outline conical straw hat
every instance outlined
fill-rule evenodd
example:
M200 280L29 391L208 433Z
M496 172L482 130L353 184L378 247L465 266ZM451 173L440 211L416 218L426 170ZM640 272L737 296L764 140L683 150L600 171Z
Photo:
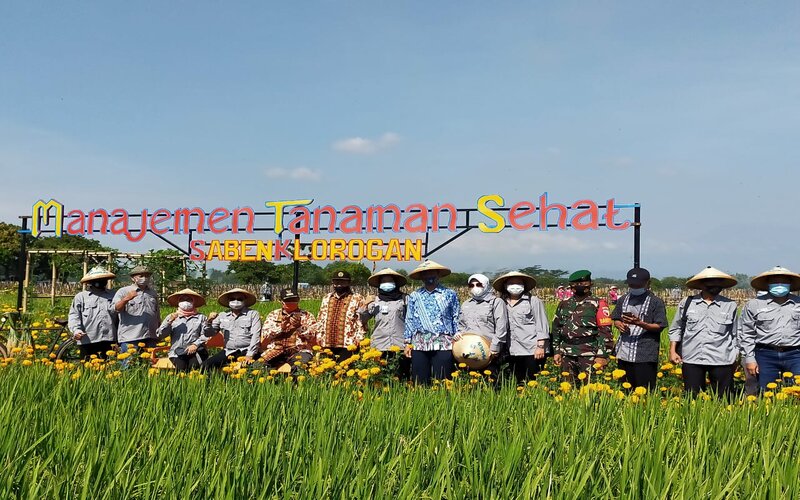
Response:
M179 302L179 297L183 295L189 295L194 297L193 303L195 308L202 307L206 302L204 297L198 293L188 288L186 288L170 295L167 299L167 303L173 307L177 307Z
M390 276L394 279L396 284L398 288L404 286L408 281L406 277L390 268L386 268L370 276L368 280L368 284L373 287L378 287L381 281L382 277L386 276Z
M777 266L755 277L751 281L751 285L755 290L768 291L768 286L767 282L771 276L779 276L786 277L786 279L790 284L791 291L800 290L800 275L780 266Z
M514 277L518 277L522 279L524 284L525 292L528 292L536 286L536 281L534 277L517 271L511 271L495 279L492 286L497 292L505 292L505 284L507 280Z
M686 284L687 288L698 290L702 288L702 280L713 279L723 280L723 288L729 288L735 286L738 282L735 278L713 267L708 266L687 281Z
M409 272L409 277L416 280L421 279L420 274L426 271L433 270L438 271L439 277L443 277L448 276L452 271L448 268L431 260L425 260L424 262L410 273Z

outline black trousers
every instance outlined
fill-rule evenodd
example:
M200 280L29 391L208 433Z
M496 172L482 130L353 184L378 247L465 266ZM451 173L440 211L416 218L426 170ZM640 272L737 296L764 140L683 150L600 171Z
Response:
M246 355L246 351L242 349L235 351L228 355L226 355L225 350L223 349L213 356L205 360L201 367L201 371L205 372L211 370L219 370L231 363L231 360L235 361L238 358Z
M411 364L412 376L416 384L429 385L432 378L438 380L450 378L451 374L455 369L455 364L452 350L427 351L417 350L412 350Z
M396 374L401 381L409 380L411 376L411 358L406 357L403 351L396 352L388 351L383 351L382 354L381 359L385 359L389 364L396 363L397 365L397 369Z
M618 360L618 364L619 368L624 369L626 373L622 380L631 384L632 388L640 387L644 387L650 390L655 387L657 379L658 367L658 362L631 362Z
M81 359L88 360L92 355L96 355L98 358L107 359L106 352L112 349L112 341L101 341L87 344L78 344Z
M332 347L334 348L329 348L333 354L333 359L338 361L342 361L352 356L357 351L348 351L348 349L344 347Z
M171 361L175 367L176 371L181 372L188 372L195 369L199 369L203 363L207 360L209 356L206 349L198 349L195 354L185 354L170 358Z
M684 363L682 367L684 386L685 390L695 395L707 389L706 379L707 375L711 384L711 390L720 396L728 396L732 393L736 364L726 365L704 365Z
M507 358L509 370L515 378L518 385L522 385L529 380L533 380L536 376L543 368L546 358L538 360L532 355L526 355L522 356L508 356Z

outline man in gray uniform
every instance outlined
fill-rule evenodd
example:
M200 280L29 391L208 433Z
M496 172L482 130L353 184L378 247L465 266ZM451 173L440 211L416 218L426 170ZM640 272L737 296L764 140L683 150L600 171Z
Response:
M157 330L160 324L160 310L158 296L152 288L151 273L148 269L142 266L137 266L130 273L133 284L119 289L112 300L119 317L119 322L117 334L120 352L127 352L131 346L135 347L139 344L144 344L144 347L155 347L157 343Z
M105 359L108 351L116 340L117 326L117 314L112 305L114 291L107 289L108 280L115 278L114 274L101 267L94 267L80 281L89 288L80 292L74 297L69 311L68 322L68 328L80 349L81 358L88 359L93 355Z

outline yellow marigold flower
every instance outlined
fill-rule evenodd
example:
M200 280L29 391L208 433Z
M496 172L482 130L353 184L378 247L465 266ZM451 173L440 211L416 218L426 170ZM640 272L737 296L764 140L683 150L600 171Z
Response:
M400 352L402 349L398 346L394 345L390 347L390 351L393 352Z
M146 353L143 353L139 356L143 359L148 359L152 356L150 354L145 352Z
M118 353L117 358L118 360L122 360L127 359L130 355L128 352Z
M560 386L560 390L565 393L570 392L571 388L571 384L568 382L561 382L559 388Z
M775 395L775 398L778 400L786 400L788 397L789 396L785 393L779 393Z
M455 371L451 373L451 377L454 378L459 378L457 377L461 374L460 373L459 371Z
M782 373L783 378L790 378L794 376L795 375L791 372L787 372L789 371Z
M493 373L489 370L484 370L483 373L484 375L488 375L487 376L492 374Z
M542 370L540 373L540 375L545 376L549 376L550 374L551 373L547 370Z
M636 387L634 391L635 394L641 396L646 394L647 393L647 389L644 387Z
M466 363L462 363L464 362L458 364L458 368L462 368L462 369L467 367Z
M81 377L81 373L80 371L76 371L71 377L71 380L76 380Z
M622 387L626 389L630 389L632 387L630 383L626 382L625 381L622 385Z
M632 402L637 403L641 400L640 399L638 395L635 394L631 396L630 399Z
M380 373L381 371L382 370L378 367L373 367L369 369L370 374L375 375Z
M527 382L528 387L534 388L535 387L538 385L538 382L534 380L532 380Z
M556 395L554 399L558 402L562 402L564 398L560 395Z
M478 380L473 378L473 379L470 380L470 384L474 385L478 383Z
M662 372L658 372L657 374L657 378L663 378L664 374Z
M673 369L674 367L674 365L670 363L664 363L666 364L662 365L660 369L663 371L668 371Z
M302 382L306 380L306 376L304 375L300 375L297 377L297 381L300 382Z
M256 369L255 369L251 371L251 375L254 376L258 376L261 372L260 370Z
M736 371L734 374L734 378L742 378L742 372L740 371Z
M349 377L353 377L355 374L356 373L354 369L349 369L346 373L347 376Z
M567 377L571 374L570 373L566 371L562 371L561 374L562 377Z
M587 374L583 372L579 374L578 377L579 380L585 380L587 378Z
M105 354L110 357L115 355L115 351L111 350L107 350Z
M359 347L355 344L351 344L346 347L348 351L354 351Z
M764 397L769 398L773 397L774 396L774 392L772 391L767 391L763 393Z
M29 360L25 360L23 361L22 362L22 366L30 366L34 363L33 362Z
M593 369L597 370L603 367L602 366L602 365L598 363L594 363L592 366Z
M258 383L262 384L267 380L263 377L259 377L261 378L258 378Z
M369 338L365 338L359 342L359 345L363 347L366 347L370 345L370 340Z
M766 385L766 387L769 389L773 389L777 388L777 384L773 382L771 382Z
M748 395L746 399L750 402L755 402L757 399L757 397L753 395Z
M140 343L137 343L137 346L141 348L142 348L146 347L146 343L142 342L138 342Z
M317 352L321 351L322 347L318 345L314 345L312 348L313 351Z

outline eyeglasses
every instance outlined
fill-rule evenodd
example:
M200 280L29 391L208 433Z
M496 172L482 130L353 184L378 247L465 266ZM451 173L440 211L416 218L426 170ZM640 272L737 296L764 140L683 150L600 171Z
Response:
M479 283L470 283L466 286L468 286L468 288L478 287L479 288L483 288L483 285Z

